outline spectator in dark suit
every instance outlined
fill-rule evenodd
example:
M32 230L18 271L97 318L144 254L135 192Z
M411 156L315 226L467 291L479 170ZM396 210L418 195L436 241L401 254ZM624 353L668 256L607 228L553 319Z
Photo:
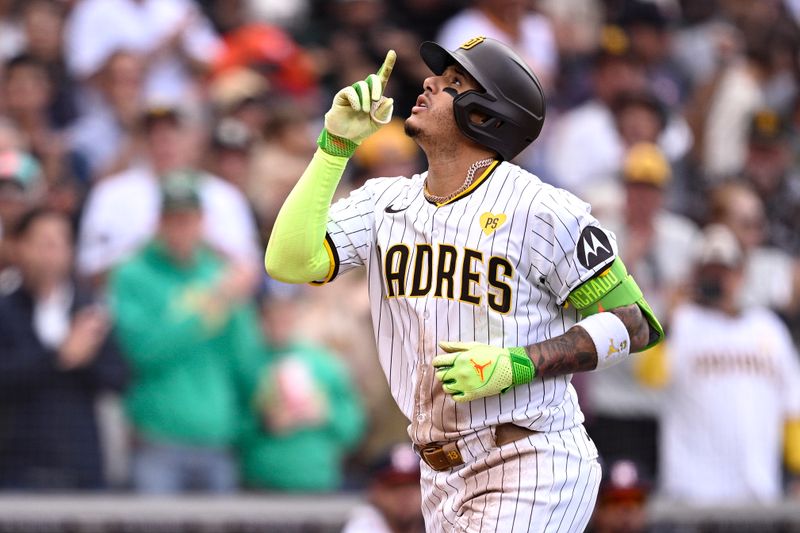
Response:
M110 322L105 312L72 281L73 238L69 219L62 214L44 209L34 209L23 216L12 233L17 265L21 273L22 284L0 295L0 488L18 490L100 489L104 484L101 451L95 414L95 399L102 390L122 390L129 372L109 337Z

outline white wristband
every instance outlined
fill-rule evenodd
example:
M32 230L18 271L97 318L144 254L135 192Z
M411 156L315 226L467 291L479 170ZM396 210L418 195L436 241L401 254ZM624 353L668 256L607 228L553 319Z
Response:
M630 341L629 334L623 322L615 314L608 312L601 312L579 321L576 325L584 329L591 337L595 345L598 361L596 369L603 369L614 365L625 359L630 353Z

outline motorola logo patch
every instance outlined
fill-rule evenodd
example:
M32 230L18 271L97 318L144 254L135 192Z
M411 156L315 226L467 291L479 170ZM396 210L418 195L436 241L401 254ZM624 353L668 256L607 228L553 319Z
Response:
M579 239L576 252L579 263L585 268L590 270L604 263L609 259L613 257L613 250L609 239L606 233L598 227L592 226L587 226L582 232Z

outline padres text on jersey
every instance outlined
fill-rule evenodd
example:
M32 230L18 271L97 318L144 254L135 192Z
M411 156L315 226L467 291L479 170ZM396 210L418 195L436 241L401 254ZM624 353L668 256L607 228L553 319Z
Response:
M541 432L573 428L584 420L568 375L536 380L499 395L459 405L443 392L429 363L438 352L437 341L456 339L502 346L526 346L564 333L577 319L575 311L563 305L571 290L608 266L617 254L613 235L599 228L587 204L563 190L552 187L517 166L504 162L456 199L439 206L423 198L424 176L373 179L330 208L327 242L335 262L331 278L357 266L367 267L373 321L380 360L396 402L411 421L411 438L418 443L449 440L474 430L509 421Z

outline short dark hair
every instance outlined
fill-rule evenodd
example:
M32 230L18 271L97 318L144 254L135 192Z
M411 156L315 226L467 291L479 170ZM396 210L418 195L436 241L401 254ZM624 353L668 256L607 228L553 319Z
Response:
M72 230L72 224L69 216L61 211L48 207L42 206L38 206L30 209L24 213L13 227L9 235L16 240L24 237L36 222L45 218L54 217L62 220L68 224Z

